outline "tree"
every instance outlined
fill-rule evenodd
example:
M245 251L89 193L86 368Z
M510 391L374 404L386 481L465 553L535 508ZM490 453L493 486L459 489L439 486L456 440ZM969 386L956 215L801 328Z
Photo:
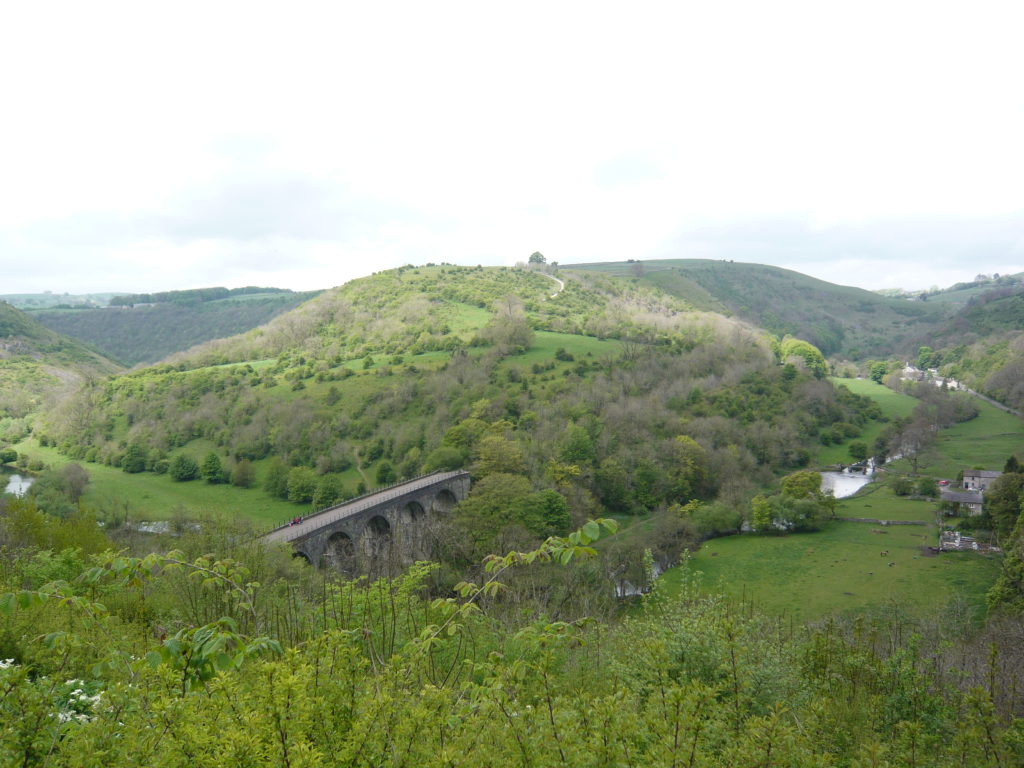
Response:
M131 443L127 448L121 462L121 468L128 473L139 473L145 471L148 452L144 446L138 443Z
M321 509L341 502L345 497L345 490L339 477L335 475L325 475L319 481L312 499L313 506L317 509Z
M430 452L423 461L422 471L427 473L440 470L449 471L460 468L465 464L466 458L464 453L455 447L443 445Z
M1002 470L1004 474L1017 473L1021 473L1024 469L1014 453L1007 460Z
M588 465L593 463L596 457L594 445L589 433L581 426L573 424L567 427L559 455L562 461L573 464L582 465Z
M385 460L380 463L377 468L375 478L378 485L388 485L397 481L397 475L392 464Z
M231 474L231 484L243 488L249 488L253 486L255 482L255 471L251 462L243 457L235 466Z
M18 456L17 451L11 448L6 448L1 450L0 451L0 463L4 464L13 463L17 460Z
M193 480L199 476L199 467L197 462L192 457L185 454L179 454L172 459L168 469L168 473L173 480L181 482Z
M311 503L317 487L317 478L313 470L306 467L294 467L288 472L287 487L287 500L297 503Z
M801 364L817 378L823 378L828 372L828 365L819 349L808 342L787 335L780 344L780 357L783 363L796 363Z
M870 364L869 371L869 378L879 384L882 384L884 379L888 372L888 364L883 361L875 361Z
M530 494L512 505L511 514L512 520L521 524L540 538L567 533L571 524L571 518L566 500L560 493L550 488Z
M497 472L502 472L512 474L522 474L526 472L526 464L521 447L517 441L508 439L499 435L487 435L480 440L478 446L478 459L474 469L476 476L480 477Z
M90 479L88 473L81 465L76 462L72 462L62 467L59 473L66 492L73 503L78 503Z
M288 499L288 479L289 471L287 467L279 458L275 457L271 462L268 468L264 481L263 488L269 495L275 498L284 499Z
M1024 501L1024 474L1019 473L1001 474L984 492L984 511L991 518L995 531L1002 540L1009 536L1014 527L1021 512L1021 506Z
M866 443L862 441L852 441L848 447L848 452L852 459L856 461L862 461L866 459L868 455L868 447Z
M911 465L913 473L917 474L920 468L928 459L928 450L937 442L936 431L929 419L919 412L919 408L915 412L915 419L898 427L890 443L889 456L897 456L907 459Z
M528 260L528 264L545 264L547 260L539 251L531 254Z
M208 483L215 484L223 482L224 478L224 472L222 464L219 457L215 452L210 451L203 460L200 466L200 474Z
M912 481L908 478L901 475L893 478L890 482L890 487L893 493L898 496L907 496L912 493L914 487Z
M799 471L782 478L780 484L784 495L792 499L815 498L820 497L822 478L819 473L812 471Z
M629 500L629 478L627 472L614 457L609 457L603 460L595 473L594 480L598 495L603 504L611 510L624 511L628 508Z
M772 517L773 509L768 497L759 494L751 500L751 524L756 531L765 531L770 529L772 524Z

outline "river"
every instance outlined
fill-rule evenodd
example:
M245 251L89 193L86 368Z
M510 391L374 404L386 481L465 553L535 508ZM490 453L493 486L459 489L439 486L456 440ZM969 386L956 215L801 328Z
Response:
M857 472L841 471L820 472L822 479L822 491L831 490L836 498L845 498L853 495L864 486L872 481L872 473L864 474Z
M34 481L33 477L0 470L0 483L5 483L5 487L4 492L10 494L20 497L27 491Z

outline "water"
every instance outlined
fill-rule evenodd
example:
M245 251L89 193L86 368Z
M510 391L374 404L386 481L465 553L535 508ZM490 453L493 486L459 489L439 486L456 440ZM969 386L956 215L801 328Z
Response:
M35 480L30 476L24 476L16 473L12 474L2 473L0 476L0 482L6 479L5 493L12 494L18 497L22 497Z
M836 498L845 498L853 495L861 488L872 481L872 473L870 469L867 474L846 471L840 472L821 472L822 480L822 491L831 490Z

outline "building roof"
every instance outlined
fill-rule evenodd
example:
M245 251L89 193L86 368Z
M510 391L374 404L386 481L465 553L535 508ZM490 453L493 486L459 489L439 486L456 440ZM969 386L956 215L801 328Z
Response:
M982 504L983 500L983 496L980 492L972 491L958 491L943 489L940 492L940 496L943 501L947 501L959 503L978 504Z
M983 479L994 479L1001 476L1002 472L998 471L984 470L964 470L963 474L964 478L971 477L975 477Z

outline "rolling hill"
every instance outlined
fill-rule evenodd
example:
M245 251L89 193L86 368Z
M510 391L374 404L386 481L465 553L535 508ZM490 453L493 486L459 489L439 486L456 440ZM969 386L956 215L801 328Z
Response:
M868 417L865 403L798 369L779 366L764 333L740 321L701 311L653 286L584 273L569 273L557 295L548 276L524 270L430 266L386 271L331 290L259 328L175 355L160 364L88 386L44 418L36 434L43 446L56 446L66 457L123 469L160 485L161 499L173 496L174 483L159 475L183 455L197 462L213 454L229 475L246 462L270 497L247 489L246 513L260 520L275 510L263 501L288 497L306 504L432 469L483 465L526 477L535 489L562 487L573 512L581 517L601 508L642 511L685 496L740 498L751 484L768 481L775 472L807 463L818 431L840 421L856 432ZM302 492L273 481L283 473L306 486ZM139 487L135 500L150 496Z
M955 306L885 297L863 289L837 285L785 269L766 265L695 259L666 260L564 265L564 269L588 271L631 278L686 300L699 309L722 312L738 317L778 335L791 334L815 344L824 354L856 359L885 357L891 354L914 352L934 328L955 311Z
M124 303L118 306L99 308L48 308L32 311L32 317L46 327L89 343L109 357L130 366L142 363L152 363L206 341L240 333L263 324L315 296L317 292L296 293L277 289L226 296L210 300L195 298L180 299L174 296L191 292L171 292L171 299L153 302L140 300L138 304Z
M25 313L4 302L0 302L0 438L15 438L26 429L23 417L48 405L56 393L71 391L84 381L117 372L121 368L79 341L45 328ZM19 422L12 427L12 421Z

